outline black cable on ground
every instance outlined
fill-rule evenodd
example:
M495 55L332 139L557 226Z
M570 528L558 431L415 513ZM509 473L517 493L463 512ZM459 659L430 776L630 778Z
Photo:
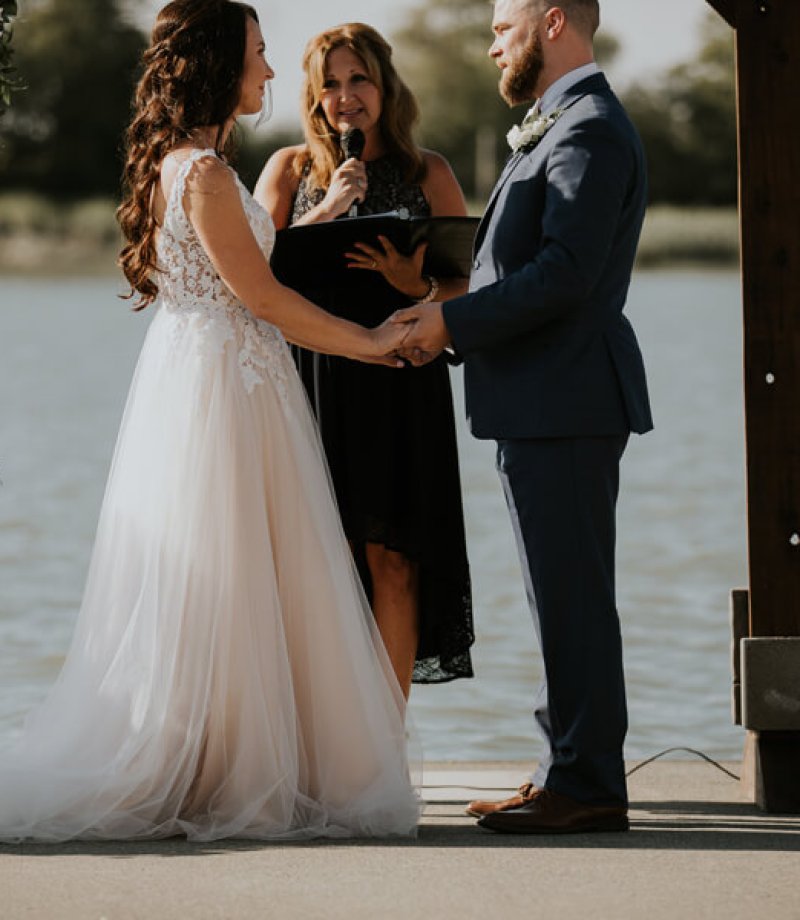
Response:
M676 752L684 752L696 755L734 780L739 781L741 777L732 772L717 761L704 753L695 749L684 747L672 747L662 751L643 761L626 772L626 777L651 764L665 755ZM475 786L469 785L438 785L423 783L422 786L426 789L444 789L461 788L476 791L498 791L498 787Z
M742 778L732 772L715 760L704 753L694 749L683 747L673 747L664 750L644 761L627 771L626 776L629 776L646 766L669 753L681 751L693 754L701 758L721 771L733 779L738 781Z

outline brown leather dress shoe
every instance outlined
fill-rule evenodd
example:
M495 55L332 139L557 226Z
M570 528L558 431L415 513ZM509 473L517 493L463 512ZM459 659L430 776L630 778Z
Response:
M547 789L537 789L525 803L517 807L484 815L478 822L479 826L503 833L530 834L553 834L627 831L629 827L626 806L597 806L579 802Z
M476 800L469 803L466 809L468 815L478 818L501 811L520 807L530 800L537 789L532 783L525 783L519 787L515 795L505 800L499 801Z

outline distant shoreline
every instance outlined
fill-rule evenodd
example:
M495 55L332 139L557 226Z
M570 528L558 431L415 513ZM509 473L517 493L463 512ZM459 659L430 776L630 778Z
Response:
M680 208L672 206L657 205L648 210L637 254L637 268L659 268L674 265L692 265L700 267L716 267L739 268L739 226L738 213L735 208L716 209L708 208Z
M34 195L0 194L0 277L35 275L40 276L104 276L118 274L116 260L122 244L114 214L116 203L106 199L96 199L68 206L56 204ZM639 247L637 269L677 267L720 268L737 268L739 263L739 235L737 209L687 208L657 205L649 209ZM471 213L480 214L480 204L470 207Z

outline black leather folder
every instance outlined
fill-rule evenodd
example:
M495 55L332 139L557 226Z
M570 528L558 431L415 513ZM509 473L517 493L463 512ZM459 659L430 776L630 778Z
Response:
M356 270L347 268L346 252L353 251L355 242L379 245L378 235L386 236L403 254L410 255L423 240L428 242L423 271L438 278L469 276L472 258L472 247L479 219L471 217L408 217L396 212L383 213L286 228L278 232L271 260L273 270L280 281L292 287L303 288L313 276L317 280L335 281L344 278L352 279Z

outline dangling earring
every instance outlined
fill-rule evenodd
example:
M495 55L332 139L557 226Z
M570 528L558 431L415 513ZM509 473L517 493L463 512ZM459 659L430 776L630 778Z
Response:
M267 82L265 86L261 110L254 124L254 129L257 129L271 118L273 111L273 101L271 83Z

